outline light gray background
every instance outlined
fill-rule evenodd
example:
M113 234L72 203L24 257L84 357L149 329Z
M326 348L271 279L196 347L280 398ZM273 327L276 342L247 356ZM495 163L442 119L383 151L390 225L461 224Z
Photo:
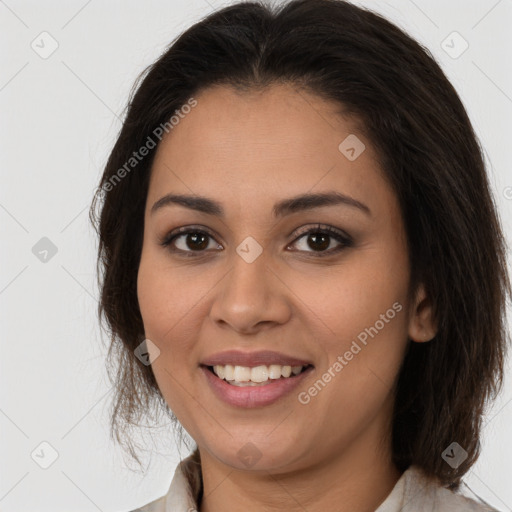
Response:
M100 342L96 315L95 254L97 243L87 215L92 196L121 123L120 117L135 77L162 52L176 35L214 9L232 3L209 0L99 1L28 1L0 0L0 46L2 50L0 73L0 173L0 225L2 245L0 268L1 338L0 407L0 510L4 512L115 511L131 510L166 493L179 456L168 424L156 429L156 444L146 441L149 468L145 476L126 469L120 450L109 440L107 408L111 395L104 368L104 350ZM486 151L493 188L509 241L511 237L512 201L511 144L512 76L510 67L512 0L404 0L356 2L382 13L427 46L436 57L461 96ZM512 511L511 461L512 385L509 366L506 389L486 418L481 458L466 479L470 487L501 511ZM59 455L49 469L42 469L30 455L46 440ZM446 53L441 44L455 30L469 43L469 48L456 59ZM30 46L45 30L59 43L56 51L44 60ZM58 252L44 264L31 251L42 237L50 238ZM462 47L449 39L455 51ZM43 446L46 458L52 450Z

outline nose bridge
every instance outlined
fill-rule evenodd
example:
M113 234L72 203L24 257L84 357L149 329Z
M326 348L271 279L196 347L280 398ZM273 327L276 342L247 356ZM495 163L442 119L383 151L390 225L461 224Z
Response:
M232 269L227 277L226 288L224 291L224 297L230 296L230 300L234 301L233 307L237 305L238 309L259 307L269 299L267 290L269 274L271 272L267 269L268 261L268 257L263 251L255 257L252 253L255 249L251 246L251 242L243 242L237 249L232 258Z
M245 239L236 249L231 256L231 268L223 280L221 289L215 297L211 312L213 320L231 325L235 329L241 331L251 331L257 324L271 322L284 322L288 314L285 297L277 279L273 272L268 268L271 264L268 253L253 240Z

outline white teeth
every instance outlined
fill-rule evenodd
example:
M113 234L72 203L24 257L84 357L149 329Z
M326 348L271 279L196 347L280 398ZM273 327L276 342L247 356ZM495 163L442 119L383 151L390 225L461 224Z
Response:
M253 382L257 383L266 382L268 379L269 375L269 371L267 366L261 365L263 366L259 366L251 368L250 375L250 380Z
M279 365L270 365L269 368L269 378L272 379L279 379L281 376L281 366Z
M226 367L218 365L214 367L214 371L217 375L219 378L224 379L226 374Z
M224 376L220 378L224 378L226 380L234 380L234 366L230 365L226 365L225 367L224 365ZM222 366L215 366L214 369L215 371L215 368L222 368Z
M291 375L291 366L283 366L282 369L281 373L283 377L287 378L288 377Z
M269 381L278 379L282 377L287 378L293 375L298 375L304 367L303 366L277 365L269 365L271 366L262 365L255 367L247 367L235 365L215 365L213 368L214 373L220 378L225 380L232 384L241 386L246 385L260 385Z
M247 382L251 380L251 368L247 367L239 366L235 366L234 369L234 380L238 382Z

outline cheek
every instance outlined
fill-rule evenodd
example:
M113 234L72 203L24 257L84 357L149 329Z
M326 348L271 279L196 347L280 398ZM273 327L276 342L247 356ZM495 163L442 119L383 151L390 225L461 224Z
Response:
M159 383L166 382L166 386L178 386L169 375L186 377L186 372L191 366L196 365L198 356L196 344L199 330L207 314L207 298L215 284L216 280L207 273L198 280L196 270L191 266L170 264L166 256L158 251L147 250L141 257L137 281L137 293L146 336L157 346L160 352L159 357L152 363L153 371Z
M302 298L307 307L302 309L308 317L307 324L318 326L318 341L325 356L319 371L320 376L325 375L325 380L337 381L333 385L332 394L326 392L325 400L359 409L374 398L377 402L390 391L400 367L407 341L406 293L408 281L407 269L401 255L367 250L366 254L361 253L352 261L338 267L335 277L331 268L327 277L317 276L314 286L310 279L303 278L297 281L293 291Z
M171 330L178 321L189 313L200 298L201 290L196 285L192 286L187 276L187 269L173 264L172 268L163 251L146 248L142 253L137 280L137 292L140 309L147 335L151 334L162 343L166 343L167 335L171 334Z
M294 294L308 307L302 309L309 317L309 321L319 325L324 333L329 334L335 344L355 338L360 333L374 325L384 315L385 328L381 331L389 332L393 329L395 333L403 331L406 327L405 306L407 283L408 277L405 272L398 270L399 265L394 265L391 260L378 261L377 253L372 254L359 254L350 261L336 267L332 267L324 274L316 274L314 278L295 275L292 281ZM398 306L392 307L396 301L401 305L402 313L397 312Z
M179 327L179 319L184 317L191 308L185 283L180 283L177 275L166 270L161 261L148 251L142 253L137 280L137 290L138 300L145 331L145 336L155 343L163 355L171 348L168 340L172 339L175 332Z
M183 389L180 383L184 378L185 362L191 353L190 346L193 342L194 338L183 333L184 327L193 308L194 298L187 294L186 280L180 277L180 272L171 272L167 265L160 259L158 254L143 251L139 268L137 280L137 294L146 338L150 339L158 348L157 357L152 360L151 368L161 393L171 410L181 411L183 407L182 401Z
M302 390L307 396L302 395L303 404L310 398L313 407L318 411L329 411L325 416L325 427L341 436L349 436L366 424L379 412L390 397L402 362L407 341L405 313L405 308L400 300L393 301L393 297L369 293L351 294L338 288L335 295L333 290L328 297L337 299L334 303L324 300L325 314L322 318L335 335L329 331L319 340L322 344L323 358L314 382L309 383L311 387Z

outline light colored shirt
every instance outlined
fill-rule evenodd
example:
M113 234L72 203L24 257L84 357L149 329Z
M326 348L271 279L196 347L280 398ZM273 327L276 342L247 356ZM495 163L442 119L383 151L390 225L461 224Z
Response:
M402 475L384 501L374 512L500 512L493 508L463 495L452 491L444 487L437 482L428 478L418 466L411 466ZM131 512L199 512L199 498L202 491L202 480L199 453L197 448L193 453L179 463L176 469L168 491L165 495Z

